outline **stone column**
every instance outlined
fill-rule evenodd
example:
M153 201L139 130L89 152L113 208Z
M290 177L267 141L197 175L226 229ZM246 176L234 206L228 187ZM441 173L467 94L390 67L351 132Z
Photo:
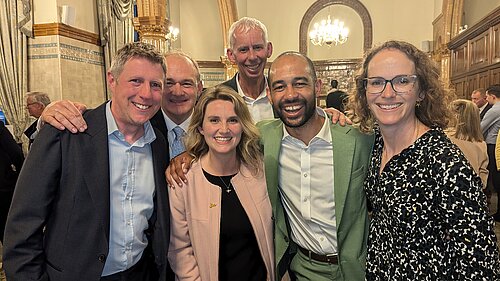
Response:
M170 23L167 17L167 5L166 0L137 0L137 17L133 18L134 28L138 31L141 42L149 43L157 47L162 53L166 53L168 50L168 46L166 37Z

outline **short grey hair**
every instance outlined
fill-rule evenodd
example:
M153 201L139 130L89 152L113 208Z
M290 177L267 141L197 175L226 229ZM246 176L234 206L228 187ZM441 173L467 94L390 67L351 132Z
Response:
M254 18L247 17L243 17L237 21L232 24L228 32L228 37L230 41L230 48L232 49L234 48L235 40L235 34L236 30L241 30L246 33L247 32L252 29L258 29L262 31L262 35L264 40L264 43L267 44L268 42L268 34L266 26L260 21Z
M47 106L51 102L49 97L47 93L36 91L26 92L26 97L34 100L34 102L39 103L45 106Z

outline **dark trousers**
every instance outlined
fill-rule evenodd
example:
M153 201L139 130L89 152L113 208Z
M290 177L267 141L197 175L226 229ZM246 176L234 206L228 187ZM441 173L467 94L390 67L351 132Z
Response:
M13 191L0 191L0 242L3 243L4 232L8 213L12 200L13 195Z
M488 167L489 174L488 177L488 182L491 182L495 191L497 192L498 203L497 207L498 206L500 206L500 173L497 169L497 167L495 155L495 144L487 144L487 151L489 160ZM500 207L499 207L497 213L498 214L500 214Z

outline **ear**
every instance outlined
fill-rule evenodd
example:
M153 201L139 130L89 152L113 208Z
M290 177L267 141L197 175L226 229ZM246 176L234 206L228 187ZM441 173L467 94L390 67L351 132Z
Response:
M316 82L314 86L315 86L315 92L316 96L319 96L321 92L322 86L322 80L319 78L317 78Z
M112 75L110 71L108 71L107 74L107 82L111 90L114 90L114 88L116 84L116 80L114 76Z
M268 42L267 45L267 58L270 58L272 56L273 50L273 46L271 42Z
M199 127L197 128L200 133L200 134L204 135L204 132L202 128L203 127Z
M234 64L236 64L236 60L234 52L231 48L227 48L226 53L227 56L230 61Z
M198 91L197 96L198 98L203 89L203 82L201 81L199 81L197 85L197 89Z
M272 100L270 87L268 87L270 86L266 87L266 95L271 105L273 105L273 100Z

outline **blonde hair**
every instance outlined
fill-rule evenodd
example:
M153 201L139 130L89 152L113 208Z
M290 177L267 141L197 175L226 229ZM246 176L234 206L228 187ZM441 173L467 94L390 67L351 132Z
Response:
M241 96L232 89L222 85L208 88L201 96L195 107L187 133L186 144L186 150L190 155L194 157L193 161L197 160L207 153L209 149L203 135L199 132L198 128L202 127L207 105L216 100L230 101L234 106L234 110L239 119L239 121L242 126L242 132L241 139L236 149L238 160L247 165L254 175L260 173L262 169L263 156L260 144L260 135L258 130L253 121L248 108Z
M368 75L368 66L375 55L384 50L388 49L401 51L414 63L419 91L417 95L421 98L420 105L415 108L415 115L422 123L429 127L437 126L443 129L447 127L452 114L448 106L453 99L454 93L445 86L440 79L440 74L439 69L434 62L430 59L428 55L411 44L403 41L387 41L381 45L373 48L365 54L365 57L355 79L356 85L356 89L354 93L349 96L347 107L351 120L359 127L362 132L372 132L375 122L375 118L369 108L367 101L364 80Z
M484 140L481 129L480 124L479 110L476 104L471 101L463 99L457 99L450 104L450 107L455 116L450 123L452 131L452 136L458 139L474 142L480 142Z

